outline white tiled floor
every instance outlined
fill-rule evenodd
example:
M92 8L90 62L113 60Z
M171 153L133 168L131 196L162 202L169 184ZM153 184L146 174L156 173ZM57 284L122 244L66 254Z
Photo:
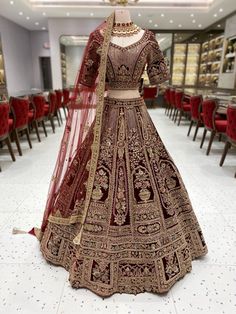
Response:
M103 299L85 289L76 290L71 288L68 282L68 273L62 268L50 265L42 258L36 238L29 235L12 235L11 231L14 226L27 230L34 226L40 226L50 178L55 163L63 128L57 128L54 135L50 130L48 138L44 138L42 133L42 142L38 143L34 134L33 139L33 150L29 149L25 140L23 143L23 157L19 157L16 152L17 161L12 163L9 156L5 150L1 150L0 160L3 171L0 175L0 308L0 314L30 313L65 314L117 313L122 314L141 314L145 313L178 314L182 313L191 314L203 313L205 314L236 313L236 180L234 176L236 169L236 151L230 151L222 169L218 166L224 144L217 141L214 142L210 156L205 155L206 145L201 151L199 147L202 129L196 142L186 136L188 124L184 121L179 128L165 116L163 108L149 111L161 137L179 169L189 193L196 213L203 230L209 249L209 254L204 258L193 262L193 271L175 285L170 292L162 296L147 293L136 295L115 295L107 299Z

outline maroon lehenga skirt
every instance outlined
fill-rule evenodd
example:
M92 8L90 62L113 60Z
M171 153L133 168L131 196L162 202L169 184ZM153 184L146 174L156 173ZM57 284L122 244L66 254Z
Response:
M54 264L62 266L69 272L69 279L73 288L85 287L102 296L108 296L114 293L138 293L146 291L160 293L168 291L175 282L191 270L191 263L193 259L205 255L207 251L207 247L180 174L164 146L150 117L142 97L129 100L112 99L106 97L104 105L104 116L99 156L92 195L83 231L80 245L73 244L73 240L80 229L80 224L76 222L66 225L50 221L41 240L41 250L46 260ZM84 146L75 157L65 177L55 205L55 212L64 217L69 218L82 213L86 190L87 170L87 165L91 156L91 145L93 134L91 128L84 142Z

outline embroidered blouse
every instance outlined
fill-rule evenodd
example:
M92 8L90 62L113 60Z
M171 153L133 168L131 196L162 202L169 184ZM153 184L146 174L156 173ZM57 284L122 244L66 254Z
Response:
M143 35L140 40L128 46L122 47L111 42L109 47L108 54L106 74L106 78L109 88L114 89L138 89L140 80L146 66L147 64L147 72L149 79L151 85L157 85L169 79L169 74L166 63L165 63L163 54L160 49L153 32L149 30L145 30ZM85 67L83 76L79 82L87 86L92 86L94 83L98 74L98 70L100 61L99 49L103 41L103 37L100 32L97 30L91 34L92 39L84 65Z

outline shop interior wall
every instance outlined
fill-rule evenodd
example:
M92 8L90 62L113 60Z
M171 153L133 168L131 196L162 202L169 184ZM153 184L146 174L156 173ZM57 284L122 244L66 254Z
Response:
M40 57L50 57L50 49L44 47L45 44L49 44L49 36L47 31L31 31L30 34L31 47L32 59L32 82L31 87L39 89L43 89L42 77L40 63Z
M86 18L79 18L75 19L71 18L70 19L66 18L49 18L48 23L49 36L51 55L52 56L51 61L52 72L53 88L55 89L62 88L61 62L60 61L60 36L65 35L88 35L103 21L100 19Z
M30 32L24 28L8 20L1 16L0 17L0 30L3 50L6 75L7 83L8 94L14 93L18 91L24 90L28 90L31 88L32 74L32 60L31 51Z

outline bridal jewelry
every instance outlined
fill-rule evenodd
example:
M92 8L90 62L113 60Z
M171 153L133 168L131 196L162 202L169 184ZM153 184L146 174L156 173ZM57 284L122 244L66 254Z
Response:
M128 37L126 36L131 36L138 33L139 32L141 28L132 22L128 22L130 23L114 23L113 29L112 32L112 36L122 37L123 36Z

